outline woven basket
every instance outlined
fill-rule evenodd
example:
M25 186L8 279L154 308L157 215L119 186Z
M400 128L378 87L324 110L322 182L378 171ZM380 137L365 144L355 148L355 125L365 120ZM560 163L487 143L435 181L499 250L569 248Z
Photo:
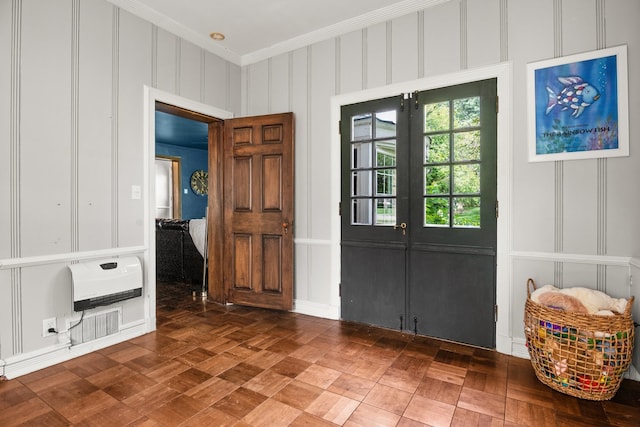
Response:
M610 400L620 387L623 374L631 364L634 339L634 326L631 313L634 297L629 298L624 314L606 316L568 312L546 307L531 300L531 288L536 289L534 281L530 278L527 283L527 297L524 320L527 345L532 365L537 377L541 382L558 391L579 398L591 400Z

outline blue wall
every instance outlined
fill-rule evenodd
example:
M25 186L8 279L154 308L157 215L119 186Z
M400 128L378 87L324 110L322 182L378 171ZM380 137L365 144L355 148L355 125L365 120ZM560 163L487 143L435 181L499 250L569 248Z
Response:
M182 206L182 219L188 219L201 218L205 216L207 201L207 197L198 195L193 192L190 187L190 178L192 173L196 170L200 169L208 171L208 154L207 150L193 149L172 145L156 143L156 155L177 157L181 158L181 175L180 179Z

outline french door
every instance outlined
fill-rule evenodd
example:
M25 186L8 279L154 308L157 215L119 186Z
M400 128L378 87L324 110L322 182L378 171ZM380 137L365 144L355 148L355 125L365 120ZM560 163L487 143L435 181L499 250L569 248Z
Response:
M496 80L492 79L345 106L341 110L342 160L341 318L491 348L495 347L496 185Z

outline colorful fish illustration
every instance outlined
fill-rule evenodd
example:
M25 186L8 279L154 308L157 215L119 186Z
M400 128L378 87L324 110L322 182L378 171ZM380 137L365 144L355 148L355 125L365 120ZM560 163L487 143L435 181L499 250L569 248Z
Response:
M572 117L578 118L586 108L599 99L600 95L597 89L588 83L583 81L582 77L574 76L569 77L558 77L558 81L564 86L560 93L556 93L553 89L548 86L546 88L549 96L546 114L549 114L555 106L560 106L562 111L573 109Z

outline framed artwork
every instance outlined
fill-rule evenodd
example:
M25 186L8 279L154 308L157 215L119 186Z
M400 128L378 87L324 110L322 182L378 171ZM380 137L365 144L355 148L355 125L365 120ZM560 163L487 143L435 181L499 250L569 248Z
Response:
M629 156L627 47L627 45L615 47L527 64L528 145L530 162Z

